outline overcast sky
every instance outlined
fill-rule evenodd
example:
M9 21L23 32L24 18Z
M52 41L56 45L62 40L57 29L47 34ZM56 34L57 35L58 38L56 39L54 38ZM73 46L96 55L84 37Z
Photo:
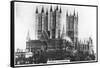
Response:
M39 13L43 4L46 11L47 8L49 10L51 5L52 5L54 9L54 7L58 5L53 4L44 4L32 3L28 3L16 2L15 5L15 51L17 48L24 49L26 48L26 38L28 30L30 31L31 40L32 39L36 38L34 37L35 35L35 14L36 6L40 7L39 8ZM79 39L83 40L89 38L87 37L92 37L93 40L94 50L96 49L96 7L93 7L79 6L63 5L59 5L57 6L61 6L62 10L62 12L61 21L62 25L66 23L66 19L65 14L66 16L66 12L67 10L69 14L71 13L72 15L75 8L76 13L78 12L79 19L78 22L78 30L79 34L78 32L79 36L78 34Z

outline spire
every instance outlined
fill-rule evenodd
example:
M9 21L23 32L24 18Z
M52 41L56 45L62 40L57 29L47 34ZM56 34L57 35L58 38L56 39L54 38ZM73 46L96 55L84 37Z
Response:
M36 13L38 13L38 7L36 7Z
M68 16L68 9L66 12L66 16Z
M60 5L60 14L62 12L61 7Z
M51 13L52 11L52 6L51 4L50 11Z
M48 15L48 8L46 11L46 15Z
M74 10L74 17L75 15L75 8Z
M58 10L58 4L56 7L56 10Z
M44 13L44 7L42 6L41 14L42 13Z
M26 38L28 42L30 39L29 29L27 33L27 38Z

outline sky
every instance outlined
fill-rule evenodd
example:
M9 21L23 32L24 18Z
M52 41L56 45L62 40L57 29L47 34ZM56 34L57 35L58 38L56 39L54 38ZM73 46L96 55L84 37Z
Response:
M39 12L41 11L41 7L44 5L45 10L47 9L49 10L51 5L52 5L54 9L57 5L55 4L46 4L34 3L30 3L16 2L15 5L15 12L14 17L15 15L14 19L15 17L14 25L15 23L15 51L17 48L24 49L26 48L26 41L27 33L29 30L31 38L31 39L35 39L35 22L36 24L35 17L35 11L37 6L39 10ZM66 11L68 11L68 14L73 14L73 13L75 9L76 14L78 12L79 19L78 22L78 36L80 40L84 40L90 37L92 37L93 41L94 50L96 51L96 7L91 7L81 6L65 5L59 5L58 4L59 8L61 7L62 11L61 22L62 24L61 25L65 24L66 22Z

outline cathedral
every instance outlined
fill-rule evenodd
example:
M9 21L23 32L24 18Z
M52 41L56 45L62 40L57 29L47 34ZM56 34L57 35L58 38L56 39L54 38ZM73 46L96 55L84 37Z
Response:
M30 50L28 51L33 51L35 49L39 49L44 48L53 49L58 48L58 50L61 46L62 44L62 46L66 44L62 42L65 40L67 41L66 38L67 37L69 38L73 46L77 47L78 37L78 12L76 15L75 10L74 10L73 14L69 14L67 11L65 15L66 19L65 17L66 23L65 21L66 26L65 27L64 25L62 30L61 25L63 22L60 21L64 19L60 18L62 17L62 11L61 7L56 6L53 10L53 8L51 5L49 11L48 9L44 10L46 9L42 6L41 10L39 13L39 9L40 8L36 7L35 15L36 13L35 18L36 23L35 26L35 33L36 39L34 40L32 40L29 38L28 39L26 43L26 49ZM28 38L29 36L30 38L29 34L28 32Z
M56 6L56 7L54 10L51 5L49 11L47 8L45 12L44 10L44 7L42 6L41 12L38 11L38 7L36 7L36 37L38 40L41 39L43 34L47 36L45 37L48 37L48 39L59 39L63 37L61 36L67 36L74 42L76 42L78 38L78 12L76 15L75 10L74 10L73 14L68 14L68 12L66 12L66 27L63 28L67 30L66 31L61 33L61 22L62 24L61 19L62 11L61 7Z

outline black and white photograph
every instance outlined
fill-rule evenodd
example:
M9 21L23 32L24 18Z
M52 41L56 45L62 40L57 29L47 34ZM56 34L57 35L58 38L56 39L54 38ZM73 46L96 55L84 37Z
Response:
M35 2L29 3L31 2L25 2L15 1L13 6L14 10L13 12L14 18L13 16L14 32L14 45L10 45L12 46L14 51L11 53L14 53L14 66L30 66L30 65L34 66L43 65L62 64L68 64L86 62L96 62L98 58L97 55L97 14L97 7L95 6L77 5L54 3L49 3Z

